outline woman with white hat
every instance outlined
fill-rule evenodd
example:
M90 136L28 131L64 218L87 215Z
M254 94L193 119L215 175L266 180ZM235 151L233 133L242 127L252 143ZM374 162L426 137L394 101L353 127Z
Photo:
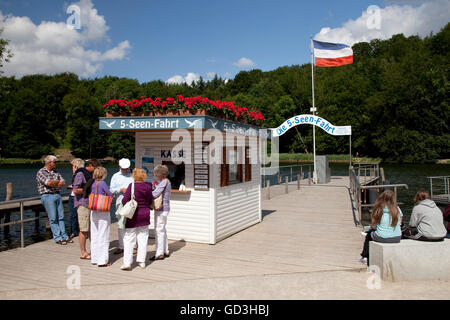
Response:
M119 165L120 171L114 174L111 179L110 186L110 191L117 197L116 202L116 212L121 203L127 188L134 180L131 174L130 169L131 164L130 160L126 158L119 159ZM118 247L114 253L115 254L119 254L123 253L124 249L124 245L123 241L124 235L124 228L118 228Z

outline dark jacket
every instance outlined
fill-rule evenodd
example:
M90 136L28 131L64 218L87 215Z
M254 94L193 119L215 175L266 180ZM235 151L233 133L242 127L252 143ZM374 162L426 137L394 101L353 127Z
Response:
M91 193L91 187L94 181L91 174L87 169L83 168L78 168L75 172L72 177L72 186L76 175L80 172L82 172L86 181L86 183L81 186L83 189L83 198L88 198L90 193Z

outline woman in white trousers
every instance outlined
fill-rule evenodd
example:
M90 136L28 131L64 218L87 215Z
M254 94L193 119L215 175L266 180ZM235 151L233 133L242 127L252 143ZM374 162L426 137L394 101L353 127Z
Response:
M91 263L96 264L100 267L110 266L109 261L109 251L110 229L111 220L109 211L96 211L92 210L90 219L91 221ZM107 185L103 180L107 177L107 170L103 167L98 167L94 170L93 177L95 180L91 188L92 193L107 195L112 197L112 194Z
M125 205L132 198L133 194L138 206L131 219L126 219L124 238L123 237L124 247L124 252L122 270L131 270L131 266L133 261L133 249L137 240L137 256L136 261L141 268L145 268L145 263L147 250L150 218L150 206L153 200L151 186L144 182L147 176L143 168L135 168L133 171L132 176L135 182L129 185L122 200L122 204Z
M148 226L140 226L142 227L130 228L126 228L124 234L124 249L123 266L131 266L133 262L133 250L137 242L137 255L136 260L141 268L145 267L145 263L147 251L148 240L149 234L149 230Z
M157 186L155 182L153 182L154 189L152 194L155 199L162 194L162 208L158 208L161 210L155 210L154 218L155 222L155 235L156 249L155 256L150 259L153 260L161 260L170 255L168 245L168 240L166 227L168 215L170 210L170 204L171 184L169 178L168 180L169 172L167 166L163 165L159 165L155 167L154 172L155 175L160 182Z
M91 211L91 263L96 264L100 267L109 266L109 248L110 228L111 220L109 212L95 211Z

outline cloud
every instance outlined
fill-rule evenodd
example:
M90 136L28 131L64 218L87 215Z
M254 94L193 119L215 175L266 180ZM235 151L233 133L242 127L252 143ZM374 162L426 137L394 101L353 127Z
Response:
M207 75L208 79L213 79L216 75L216 73L214 72L208 72Z
M252 60L245 57L240 58L237 62L233 63L233 65L238 67L241 68L250 68L255 66L255 64Z
M10 40L9 46L14 56L4 66L5 75L20 77L25 75L38 73L51 74L63 72L72 72L83 77L88 77L96 74L102 67L102 62L121 60L125 58L132 47L127 39L116 46L104 52L90 49L90 45L102 42L111 43L106 33L109 29L103 16L99 15L91 0L81 0L73 5L80 7L81 30L69 28L66 22L41 21L38 25L33 23L29 17L19 17L11 15L3 15L0 11L0 28L5 28L1 38Z
M198 81L200 79L200 75L195 73L190 72L185 76L187 77L184 77L180 75L176 75L170 78L165 82L168 84L179 84L186 83L189 85L191 85L194 81Z
M450 10L450 2L446 0L426 1L418 6L413 6L409 4L395 4L380 8L376 6L369 6L367 10L362 12L361 16L355 20L349 20L338 28L332 28L326 27L321 29L319 33L315 35L314 39L322 41L341 43L352 45L358 42L367 42L374 39L387 39L396 34L402 33L406 36L417 35L423 37L428 35L432 32L437 33L448 21L448 13ZM399 3L411 1L395 1Z

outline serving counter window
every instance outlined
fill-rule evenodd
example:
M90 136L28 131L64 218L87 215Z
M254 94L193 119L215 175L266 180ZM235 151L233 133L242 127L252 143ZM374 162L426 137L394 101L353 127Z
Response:
M162 161L162 164L167 166L169 170L169 177L168 177L171 183L172 189L179 189L179 188L181 184L185 184L185 164L183 163L177 165L171 161Z
M221 166L221 187L223 187L234 184L251 181L251 172L250 153L250 149L247 145L245 148L241 147L233 147L231 148L223 147L223 162Z

